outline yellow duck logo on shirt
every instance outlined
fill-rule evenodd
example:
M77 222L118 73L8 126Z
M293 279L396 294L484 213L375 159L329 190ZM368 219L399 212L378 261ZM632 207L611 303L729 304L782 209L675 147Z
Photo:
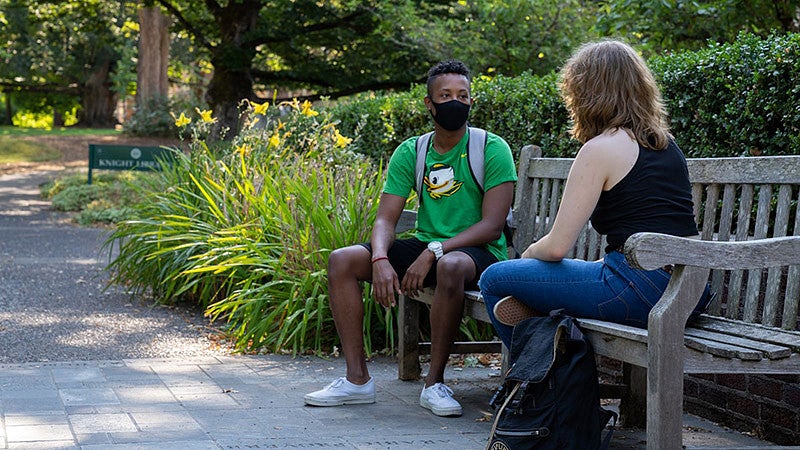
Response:
M451 166L444 164L438 163L433 165L429 174L424 179L424 183L427 187L427 191L432 199L437 199L452 195L459 190L463 183L454 179L454 170Z

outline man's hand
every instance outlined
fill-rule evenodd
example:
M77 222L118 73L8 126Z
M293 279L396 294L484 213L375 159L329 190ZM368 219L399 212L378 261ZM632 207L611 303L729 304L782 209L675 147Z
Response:
M372 278L373 296L378 303L387 308L396 305L395 294L400 292L400 284L396 272L388 260L384 259L374 263L372 266Z
M423 287L423 283L433 264L435 257L432 252L426 249L418 257L411 265L408 269L402 281L402 291L407 295L414 297Z

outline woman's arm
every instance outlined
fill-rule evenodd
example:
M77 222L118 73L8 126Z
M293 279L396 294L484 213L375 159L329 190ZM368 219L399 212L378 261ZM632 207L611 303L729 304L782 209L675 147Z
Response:
M560 205L552 228L549 233L527 248L521 257L534 258L546 261L558 261L564 258L573 247L582 229L589 219L603 190L608 190L628 173L638 159L638 144L622 131L612 133L605 133L587 142L578 153L568 175Z

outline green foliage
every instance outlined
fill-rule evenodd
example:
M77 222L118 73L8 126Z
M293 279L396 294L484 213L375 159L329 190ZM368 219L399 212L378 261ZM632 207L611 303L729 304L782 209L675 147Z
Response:
M66 188L54 195L51 200L53 208L59 211L78 211L83 210L84 206L101 197L108 186L97 184L92 185L85 184L77 186L71 186Z
M326 259L332 249L366 240L376 212L382 168L348 149L349 138L342 136L327 116L295 102L282 106L289 111L278 120L253 117L226 151L212 150L201 140L194 140L194 149L141 188L147 198L136 206L134 218L119 224L107 244L120 250L109 266L115 282L126 283L136 292L151 291L158 302L167 303L185 299L199 303L213 319L225 320L239 350L330 350L335 343L335 329L327 305ZM382 309L367 305L372 334L384 328L383 346L391 336L391 316L387 317ZM374 344L367 339L368 350Z
M545 155L553 157L573 156L579 147L568 135L568 115L558 94L556 74L537 76L525 73L517 77L498 76L494 77L481 76L473 80L472 94L475 100L470 116L470 124L487 129L503 137L516 153L523 145L534 144L541 146ZM341 127L344 132L358 136L355 143L357 150L376 157L387 158L401 142L409 137L424 133L432 129L432 121L423 103L426 88L420 84L410 91L395 94L363 96L333 105L330 109L332 115L341 121Z
M643 2L627 0L606 0L598 4L595 28L601 36L621 36L635 43L648 55L659 55L665 52L684 50L697 50L706 46L709 41L720 42L732 42L740 32L750 32L766 37L772 32L797 32L797 11L800 4L798 0L775 1L771 0L716 0L708 1L686 0L668 0Z
M47 146L18 139L14 139L0 133L0 163L27 162L37 162L54 160L60 157L60 152Z
M105 129L93 128L60 127L51 129L33 128L28 128L12 126L0 126L0 137L5 136L93 136L97 135L104 136L118 136L122 133L114 129L110 128ZM16 142L22 142L18 140Z
M145 136L178 137L178 129L175 124L175 120L170 114L171 106L168 99L157 97L152 97L143 103L137 106L132 116L124 123L124 129L126 133L134 136Z
M130 218L133 213L132 205L141 201L141 196L137 186L145 182L151 174L139 172L119 172L115 173L101 173L94 176L92 185L88 185L85 175L79 174L58 178L40 186L42 197L51 200L53 208L61 211L76 212L74 219L78 224L85 226L103 224L112 224Z
M800 102L800 34L778 35L762 38L749 34L742 34L733 44L712 44L703 50L652 59L651 63L661 82L671 119L672 129L688 156L698 157L800 154L800 111L797 107Z
M0 27L0 41L4 46L3 63L0 67L0 78L6 85L19 109L35 112L62 113L73 111L78 105L83 104L80 114L88 113L85 106L92 105L91 101L100 98L99 91L93 91L86 86L99 78L99 87L104 87L103 80L119 58L119 49L127 43L120 32L123 22L135 16L136 2L127 1L115 2L105 2L97 0L67 1L1 0L0 13L6 26Z
M491 131L501 136L508 142L515 154L525 145L534 144L541 147L544 155L550 157L561 157L574 156L580 145L568 135L569 117L558 92L556 75L535 76L527 73L520 76L511 78L500 76L494 78L480 77L473 82L473 94L476 99L471 116L470 123Z
M800 34L774 35L764 39L752 34L743 34L732 44L710 44L705 49L652 58L649 63L660 82L675 138L689 157L800 154L800 111L797 107L800 102ZM568 136L569 118L558 93L556 74L537 76L526 73L517 77L479 76L473 80L472 93L475 99L469 122L504 137L515 152L527 144L540 145L546 157L573 157L580 144ZM431 120L422 103L424 88L419 86L409 92L379 96L364 96L334 105L330 109L332 115L340 120L342 130L357 136L357 149L365 153L386 158L406 138L432 130Z
M575 0L502 0L498 1L469 1L457 2L453 5L431 6L432 10L423 17L440 17L436 22L424 21L419 29L410 32L420 34L435 51L436 56L440 59L456 58L464 61L477 73L499 74L513 76L528 72L544 75L556 69L577 44L590 40L596 36L592 27L595 16L596 7L591 3Z

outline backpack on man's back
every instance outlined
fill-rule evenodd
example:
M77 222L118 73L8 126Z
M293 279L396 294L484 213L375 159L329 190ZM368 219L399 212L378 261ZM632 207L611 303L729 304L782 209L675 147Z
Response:
M601 443L601 432L610 419L617 414L599 407L599 387L595 358L591 345L572 318L561 314L558 310L545 317L532 317L521 322L514 327L510 355L511 366L501 387L490 402L491 406L498 408L486 450L553 449L568 449L583 450L607 448L610 440L610 431Z
M485 150L488 134L485 130L474 127L467 127L468 138L467 145L467 156L468 164L473 180L480 190L481 194L485 193L484 183L485 165ZM423 190L426 165L426 159L430 141L434 137L434 132L429 132L420 136L416 142L415 192L420 203L423 197ZM519 254L513 244L513 233L511 229L513 218L512 210L509 210L503 232L506 238L506 244L512 251L514 258L518 258Z

